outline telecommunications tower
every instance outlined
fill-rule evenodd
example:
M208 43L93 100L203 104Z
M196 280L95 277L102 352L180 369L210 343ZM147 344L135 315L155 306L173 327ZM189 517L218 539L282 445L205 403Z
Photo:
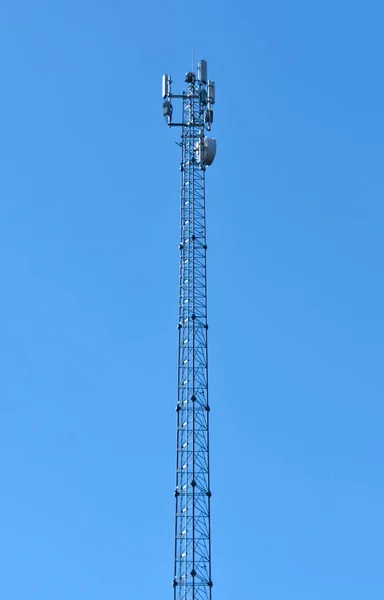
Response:
M197 75L193 72L187 72L185 78L186 90L179 94L172 94L172 81L170 75L162 75L163 114L169 127L180 127L182 140L178 143L181 148L181 194L179 315L178 322L178 400L177 405L176 490L174 577L174 600L212 600L210 506L211 498L209 462L209 414L208 389L207 310L205 180L206 167L212 164L216 151L216 140L206 135L211 129L213 118L213 105L215 101L215 83L207 79L207 63L202 59L198 64ZM181 122L172 121L173 99L181 99Z

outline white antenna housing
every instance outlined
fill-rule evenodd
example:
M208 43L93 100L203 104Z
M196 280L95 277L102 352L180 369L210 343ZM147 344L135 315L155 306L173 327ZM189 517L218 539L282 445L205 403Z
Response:
M208 80L207 75L207 61L206 61L202 59L198 64L198 81L203 83L206 84Z
M171 76L165 73L162 77L162 97L163 99L170 95L171 95Z
M215 83L212 81L208 80L207 87L207 91L208 103L213 104L215 103Z

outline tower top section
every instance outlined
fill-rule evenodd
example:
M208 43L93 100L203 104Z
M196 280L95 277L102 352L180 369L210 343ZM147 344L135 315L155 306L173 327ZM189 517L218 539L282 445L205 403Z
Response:
M205 131L210 132L213 124L213 106L215 102L215 83L208 78L208 68L207 61L203 59L198 62L197 73L190 71L186 72L185 77L186 89L179 94L172 93L172 79L170 74L163 74L162 81L163 115L169 127L180 127L185 131L191 129L191 135L195 140L194 148L195 158L200 167L204 169L212 164L216 153L216 139L205 136ZM173 122L173 103L175 99L182 99L182 117L180 122Z
M187 89L180 94L174 94L172 91L172 79L170 74L163 74L162 81L163 115L167 122L168 126L188 126L187 123L173 123L173 107L172 100L190 98L194 100L198 100L200 105L199 121L194 123L189 123L190 126L201 126L210 132L213 121L213 106L215 103L215 85L214 81L208 79L208 68L207 61L203 60L198 61L197 74L190 71L185 74L185 81L188 85Z

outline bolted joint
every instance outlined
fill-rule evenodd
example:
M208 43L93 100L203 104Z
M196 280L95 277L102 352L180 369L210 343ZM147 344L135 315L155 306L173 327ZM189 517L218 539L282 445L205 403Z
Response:
M191 483L191 487L193 487L193 488L197 486L195 485L197 485L195 480L192 480Z
M177 490L175 490L174 495L176 498L180 495L180 492Z
M213 583L210 579L207 583L208 587L212 588L213 587Z
M192 571L190 573L191 576L194 577L196 576L196 572L193 568Z
M174 579L172 584L174 588L178 585L178 583L176 579L177 578Z
M206 492L207 497L210 498L212 497L212 494L210 490Z

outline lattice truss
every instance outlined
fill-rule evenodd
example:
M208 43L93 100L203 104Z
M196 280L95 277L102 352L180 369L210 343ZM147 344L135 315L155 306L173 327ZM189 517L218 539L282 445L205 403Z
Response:
M208 365L207 346L206 241L205 202L205 166L199 163L195 151L196 145L203 137L203 108L200 102L201 83L192 82L183 97L182 120L181 203L180 280L179 307L178 401L177 408L177 459L176 492L174 600L211 600L212 581L211 576L210 509L209 442Z

